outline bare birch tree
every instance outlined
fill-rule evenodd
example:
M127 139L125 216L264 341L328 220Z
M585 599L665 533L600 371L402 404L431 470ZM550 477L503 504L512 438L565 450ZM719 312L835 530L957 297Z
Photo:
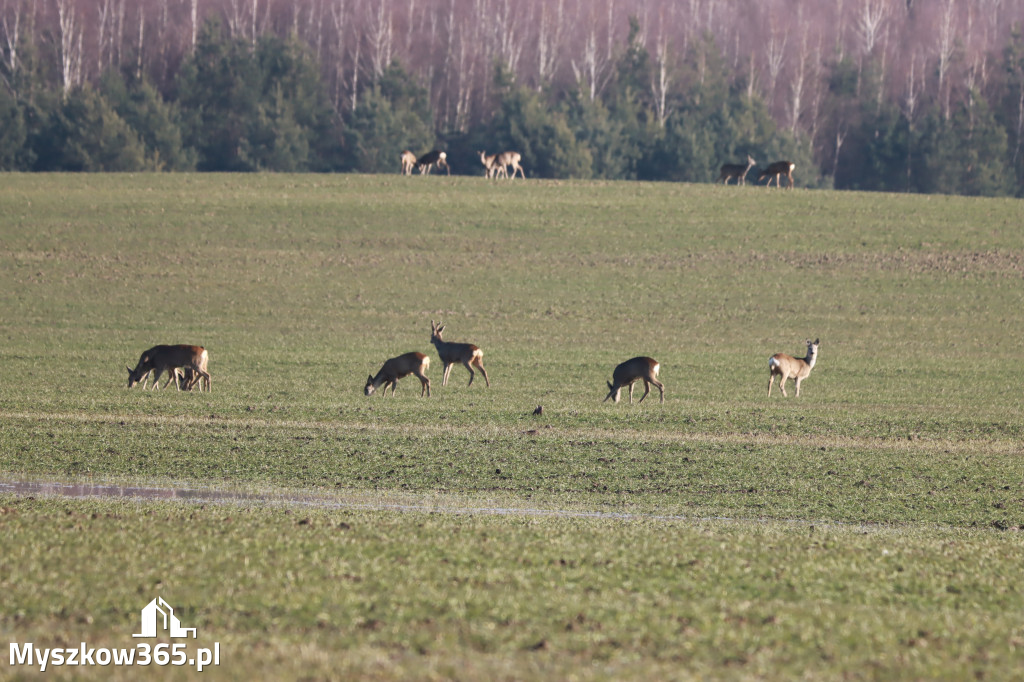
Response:
M375 0L376 11L371 11L367 28L367 40L370 47L370 62L373 79L380 78L392 60L393 36L392 15L388 0Z
M6 47L4 51L4 59L6 70L12 75L16 75L20 68L20 64L18 56L18 51L21 39L21 26L23 10L23 0L4 0L2 7L2 15L0 19L4 32L4 40Z
M955 35L954 31L955 17L955 0L945 0L944 8L939 20L937 49L938 53L938 82L937 91L940 99L943 118L947 120L950 116L951 96L948 74L955 47Z
M82 48L82 30L78 20L75 6L73 0L55 0L58 16L58 20L62 85L63 92L65 96L75 87L81 84Z
M560 46L564 43L566 26L564 10L564 0L557 0L553 7L547 2L541 2L537 4L540 15L538 24L538 88L551 81L557 71Z

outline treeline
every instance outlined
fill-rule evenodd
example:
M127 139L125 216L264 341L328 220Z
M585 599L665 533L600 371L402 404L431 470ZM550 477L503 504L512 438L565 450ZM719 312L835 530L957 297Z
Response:
M458 0L406 4L404 15L386 1L364 5L358 0L293 3L286 17L270 2L231 3L234 14L214 13L202 23L198 0L183 0L191 21L177 23L140 3L136 45L129 37L125 0L98 0L100 20L101 35L83 43L86 2L11 0L0 17L5 37L0 75L0 169L36 171L313 171L398 172L401 150L446 149L454 173L484 174L476 150L519 150L529 176L713 182L721 164L753 157L762 165L784 157L796 163L797 185L876 190L1024 196L1024 41L1019 30L1009 31L1000 43L994 22L971 50L954 46L934 60L925 53L898 63L909 69L898 78L892 34L878 29L894 16L871 13L879 7L905 12L904 25L911 26L913 2L868 0L850 3L865 13L850 31L861 48L809 46L773 23L779 56L764 73L753 48L747 61L735 45L722 45L729 33L713 20L712 3L692 2L708 29L687 29L673 42L669 30L682 15L652 16L653 2L624 2L641 13L623 17L611 0L606 15L559 1L517 9L498 0L476 0L477 10L505 8L489 29L486 72L467 52L468 18L455 12ZM576 56L565 30L574 17L591 21L574 33L582 43ZM415 36L452 49L438 64L434 44L417 47ZM538 6L535 42L521 30Z

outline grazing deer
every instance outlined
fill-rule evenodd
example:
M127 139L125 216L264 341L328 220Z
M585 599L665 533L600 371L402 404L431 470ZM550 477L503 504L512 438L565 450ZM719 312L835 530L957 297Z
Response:
M770 178L766 186L770 188L773 177L776 181L777 187L781 187L781 176L786 175L788 182L788 188L792 188L794 183L792 173L796 165L788 161L779 161L771 164L766 168L760 171L757 182L759 182L766 177Z
M504 167L499 167L497 163L498 154L487 155L485 151L478 151L482 162L486 169L486 176L489 180L492 176L496 178L499 172L507 174Z
M630 403L632 405L633 385L637 380L643 379L645 391L639 402L643 401L650 392L650 384L653 384L659 388L661 403L664 403L664 386L658 379L660 364L655 360L649 357L639 356L626 361L618 365L613 372L613 382L608 382L609 392L603 402L611 398L615 404L619 402L621 387L628 387Z
M431 320L432 331L431 336L431 342L435 347L444 366L443 373L442 386L446 386L451 369L455 363L462 363L470 373L470 379L467 385L471 385L475 377L473 366L477 367L483 375L487 386L489 387L489 380L482 362L483 352L477 345L466 343L453 343L443 341L441 335L444 329L444 325L437 325Z
M447 156L444 151L434 150L423 155L416 160L416 165L420 170L420 174L429 174L432 166L436 166L439 170L443 166L450 176L450 169L446 160Z
M402 172L403 175L411 175L416 164L417 160L416 156L410 151L407 150L402 152L401 156Z
M517 172L521 174L525 181L525 173L520 164L521 158L520 152L511 151L507 151L497 155L496 164L500 167L499 173L507 177L507 166L511 165L514 169L510 179L514 179Z
M819 346L819 338L813 341L807 340L807 354L805 358L795 358L786 354L778 353L769 358L769 374L768 397L771 396L772 385L777 374L780 378L779 384L784 396L788 397L785 388L785 382L790 378L794 378L796 387L796 397L800 396L800 386L803 379L807 378L815 364Z
M747 165L737 164L726 164L722 165L719 176L716 182L720 181L724 184L728 184L729 179L737 179L737 185L745 185L745 178L751 168L756 165L756 162L748 153L747 158Z
M202 391L202 379L205 379L207 391L211 391L211 378L207 370L208 360L208 353L203 347L188 345L158 345L143 352L135 369L126 367L129 374L128 389L141 381L144 390L148 382L150 372L154 372L154 389L158 388L158 381L164 370L170 373L164 388L173 380L181 391L179 368L187 368L193 372L193 377L185 384L189 390L197 381Z
M430 358L421 352L409 352L397 357L387 360L376 376L370 375L364 388L365 396L371 396L381 385L385 386L382 394L386 397L389 384L394 397L398 379L403 378L411 374L415 375L421 382L421 397L425 394L430 397L430 382L425 373L430 364Z

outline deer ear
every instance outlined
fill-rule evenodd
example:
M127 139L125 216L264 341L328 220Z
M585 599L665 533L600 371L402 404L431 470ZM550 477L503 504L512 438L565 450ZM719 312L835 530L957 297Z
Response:
M814 345L819 345L820 341L820 339L816 339L814 343L816 344Z
M129 367L126 366L126 368L129 374L132 374L133 372L133 370Z
M372 384L373 380L373 379L372 375L368 375L368 379L367 384Z

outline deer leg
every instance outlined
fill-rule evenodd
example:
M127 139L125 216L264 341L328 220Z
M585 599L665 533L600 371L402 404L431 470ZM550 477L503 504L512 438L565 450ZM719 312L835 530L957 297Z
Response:
M796 397L798 398L800 394L800 386L802 379L798 377L795 379L796 393Z
M788 397L785 387L785 382L787 381L788 377L783 374L780 378L780 382L779 384L782 391L784 397Z
M646 398L650 391L650 384L646 377L643 381L645 387L645 391L643 395L638 402L638 404L644 402L642 401Z
M475 377L475 373L472 367L471 362L467 360L462 363L467 369L470 373L470 378L467 386L471 386Z
M447 385L450 372L452 365L450 364L445 364L443 369L442 386L446 386Z
M631 405L633 402L633 382L632 382L628 384L629 394L629 401Z
M489 386L489 379L485 369L484 369L481 358L477 358L474 364L476 365L483 375L485 379L485 383L488 388Z
M652 383L659 388L660 396L660 402L664 404L664 387L662 383L656 380L651 379L651 383Z
M428 398L430 394L430 383L428 378L420 372L416 372L415 375L421 382L421 396L422 398L425 392Z
M770 399L773 384L774 382L775 377L774 373L770 371L768 389L768 396Z

